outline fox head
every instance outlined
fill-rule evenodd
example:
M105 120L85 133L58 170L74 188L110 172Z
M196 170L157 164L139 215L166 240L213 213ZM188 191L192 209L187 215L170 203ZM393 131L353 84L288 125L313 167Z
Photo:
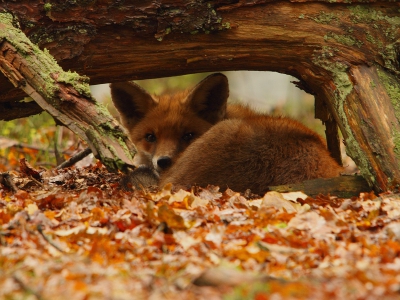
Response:
M179 156L192 142L203 134L215 124L225 118L229 91L227 77L217 72L205 78L191 90L171 95L152 96L139 86L132 82L113 83L110 85L112 98L115 106L120 114L122 125L128 130L130 138L138 150L134 160L135 166L145 165L153 168L160 172L167 170L176 160Z

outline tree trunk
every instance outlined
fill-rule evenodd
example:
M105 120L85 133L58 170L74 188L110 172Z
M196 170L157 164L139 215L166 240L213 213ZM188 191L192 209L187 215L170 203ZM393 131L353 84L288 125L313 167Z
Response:
M356 4L343 0L308 1L304 0L280 1L266 0L240 1L234 0L196 1L183 0L157 1L133 0L128 2L100 1L65 2L61 0L49 2L23 0L14 2L0 3L0 9L13 13L20 21L22 30L32 41L50 52L64 69L70 69L90 77L92 84L127 80L179 75L199 72L233 70L268 70L289 74L298 78L302 87L326 105L332 120L337 123L343 135L348 153L354 159L368 183L378 191L388 190L400 182L400 69L399 65L400 49L400 6L399 2L358 0ZM0 78L0 102L9 102L20 99L23 95L10 87L5 78Z

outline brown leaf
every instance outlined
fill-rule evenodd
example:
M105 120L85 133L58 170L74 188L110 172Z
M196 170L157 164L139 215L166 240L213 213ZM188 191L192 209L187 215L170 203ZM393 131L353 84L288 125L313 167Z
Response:
M25 158L21 158L20 161L20 170L25 176L32 177L35 179L39 181L42 181L41 177L39 172L32 167L26 160Z

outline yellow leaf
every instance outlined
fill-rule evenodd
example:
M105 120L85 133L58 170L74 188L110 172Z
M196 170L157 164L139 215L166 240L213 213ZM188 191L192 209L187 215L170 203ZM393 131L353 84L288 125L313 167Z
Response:
M177 215L173 209L169 209L167 205L163 205L159 208L158 212L158 216L160 220L160 221L164 222L171 228L181 229L186 228L184 221L184 219L179 215Z
M35 204L29 204L25 209L25 211L26 209L29 215L33 215L38 209L38 206Z

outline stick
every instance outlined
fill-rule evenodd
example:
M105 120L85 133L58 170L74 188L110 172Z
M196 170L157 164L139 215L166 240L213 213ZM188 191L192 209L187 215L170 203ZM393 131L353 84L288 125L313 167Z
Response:
M73 156L69 159L58 166L56 168L57 170L69 167L73 165L77 162L81 160L92 152L90 148L87 148Z

